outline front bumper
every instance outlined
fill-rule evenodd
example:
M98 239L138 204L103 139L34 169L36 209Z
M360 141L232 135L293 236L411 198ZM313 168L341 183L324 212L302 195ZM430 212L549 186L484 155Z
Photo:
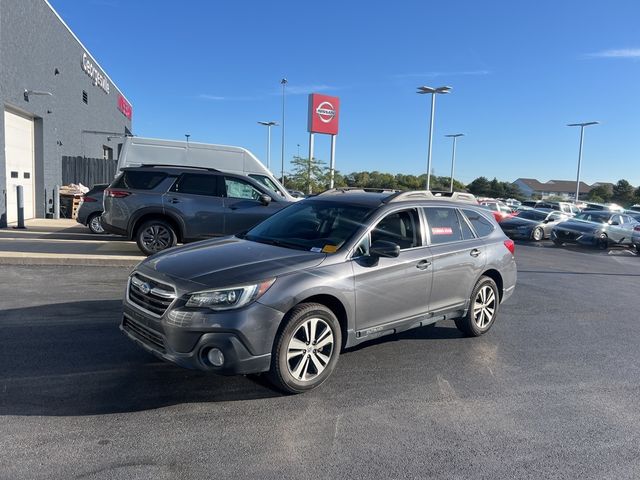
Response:
M527 240L531 239L532 229L521 230L519 229L503 229L505 235L512 239L518 239Z
M550 236L552 240L564 243L569 243L578 245L593 246L597 246L597 237L593 234L585 232L570 231L562 230L552 230L551 234Z
M264 372L270 369L273 342L283 314L275 310L255 302L247 307L234 311L219 312L170 308L162 317L155 317L139 309L136 305L125 299L120 329L132 340L147 351L162 359L186 368L208 371L224 375L246 374ZM212 347L222 351L225 360L222 366L216 367L207 360L207 353Z

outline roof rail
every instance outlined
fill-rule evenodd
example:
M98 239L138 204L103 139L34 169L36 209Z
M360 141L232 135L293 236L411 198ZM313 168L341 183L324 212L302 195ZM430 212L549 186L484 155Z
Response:
M436 200L440 199L465 203L477 204L477 201L474 195L466 192L435 192L424 190L417 190L415 191L402 191L388 197L384 201L384 203L412 200Z
M363 192L372 193L396 193L400 192L399 190L387 188L351 187L338 187L336 188L329 189L317 194L317 196L322 195L333 193L343 193L359 191Z
M208 167L192 166L187 165L169 164L142 164L138 165L130 165L122 169L130 168L149 167L160 167L188 169L192 169L203 170L208 171L219 172L220 170L213 168Z

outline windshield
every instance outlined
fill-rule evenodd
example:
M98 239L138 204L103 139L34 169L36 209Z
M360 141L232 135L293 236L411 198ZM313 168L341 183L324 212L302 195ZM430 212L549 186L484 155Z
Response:
M273 192L278 193L280 196L284 196L280 189L276 185L270 178L264 175L250 174L249 177L252 178Z
M574 218L580 220L599 223L608 223L610 215L593 212L584 212L576 215Z
M243 237L247 240L312 251L328 253L333 253L339 250L356 232L362 226L373 210L371 207L342 205L331 202L304 201L286 208L269 218L252 229Z
M518 218L530 220L541 221L547 218L547 213L540 212L531 210L526 210L524 211L523 211L518 214Z

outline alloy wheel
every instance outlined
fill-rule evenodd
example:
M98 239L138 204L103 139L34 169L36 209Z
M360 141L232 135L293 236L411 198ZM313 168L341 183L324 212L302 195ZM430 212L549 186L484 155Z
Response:
M476 296L473 307L473 319L478 328L482 329L487 328L492 321L495 313L496 305L496 296L494 290L488 285L481 287Z
M97 215L93 217L92 218L89 226L91 231L99 234L104 233L104 229L102 226L100 216Z
M167 248L171 245L171 232L162 225L151 225L145 229L142 234L142 241L145 247L151 251L155 251L155 252L163 250Z
M290 374L298 381L311 381L320 375L326 368L332 357L334 349L334 335L329 325L321 318L313 317L306 320L296 329L287 346L287 363Z

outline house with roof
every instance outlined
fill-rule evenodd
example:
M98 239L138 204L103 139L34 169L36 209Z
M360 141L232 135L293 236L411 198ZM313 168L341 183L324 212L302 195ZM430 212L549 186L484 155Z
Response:
M529 198L534 196L538 196L542 199L546 199L550 197L560 197L567 200L571 200L575 199L576 187L576 182L568 180L550 180L544 183L541 182L536 179L526 178L519 178L512 183L519 188L523 195ZM581 181L579 193L581 198L587 195L595 186L604 184L604 182L597 183L591 186Z

